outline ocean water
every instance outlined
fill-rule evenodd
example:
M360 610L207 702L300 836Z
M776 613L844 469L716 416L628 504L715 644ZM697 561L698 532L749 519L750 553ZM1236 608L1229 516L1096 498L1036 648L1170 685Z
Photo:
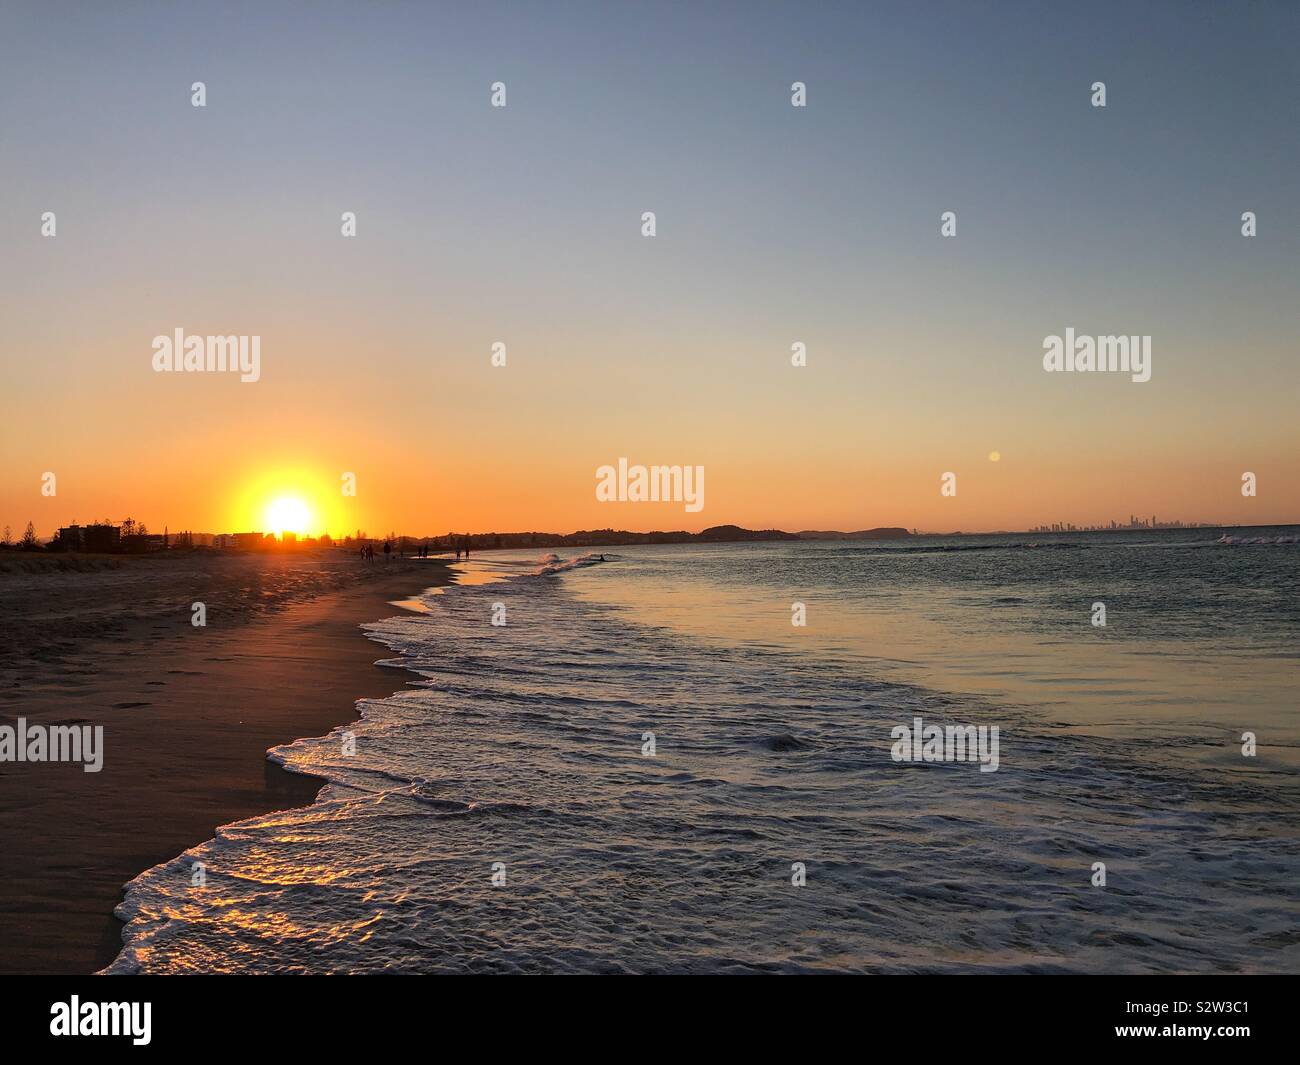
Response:
M1300 968L1300 726L1297 722L1300 542L1295 528L1251 531L1262 543L1219 543L1217 530L1111 535L928 538L886 543L787 543L616 548L594 556L491 552L461 567L461 585L424 594L368 630L391 666L414 672L414 687L386 699L361 701L357 723L271 751L274 760L329 781L315 804L222 827L215 839L132 880L121 908L125 945L111 972L407 972L1279 972ZM891 730L919 716L928 724L998 727L999 768L983 773L976 762L895 762ZM1242 756L1242 733L1257 735L1257 755ZM192 886L193 862L206 864L206 887ZM792 626L792 604L803 603L807 625ZM1092 624L1097 602L1106 604L1106 627ZM1092 884L1096 862L1105 863L1106 886Z

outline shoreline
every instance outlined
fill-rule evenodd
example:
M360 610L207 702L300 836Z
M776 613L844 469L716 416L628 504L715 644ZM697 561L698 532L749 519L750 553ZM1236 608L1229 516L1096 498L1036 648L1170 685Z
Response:
M393 602L450 582L451 572L443 562L404 560L367 566L345 559L333 573L345 586L321 588L319 575L302 569L274 574L296 590L265 613L258 613L255 560L241 561L219 575L230 598L244 596L231 624L191 627L188 609L125 619L115 638L39 639L39 654L4 664L3 720L24 716L32 722L103 725L105 737L103 771L85 774L80 764L0 764L0 847L8 870L0 883L0 923L7 931L0 973L88 975L109 966L120 951L122 923L114 914L129 880L213 837L218 826L280 809L311 805L325 781L287 770L266 758L269 748L325 733L355 718L357 699L390 695L406 683L375 663L386 656L360 626L401 611Z

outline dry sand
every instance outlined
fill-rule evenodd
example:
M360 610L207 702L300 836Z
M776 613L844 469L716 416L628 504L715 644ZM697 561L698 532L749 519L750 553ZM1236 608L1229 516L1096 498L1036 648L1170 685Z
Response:
M364 637L357 626L399 612L392 602L448 581L449 569L438 561L363 562L341 554L244 555L177 552L145 558L17 560L11 553L0 557L0 722L104 725L104 766L99 773L85 773L80 764L0 764L0 973L90 973L110 962L120 948L120 924L111 914L128 879L212 836L216 826L264 812L312 802L321 781L287 772L265 760L266 749L355 720L355 699L388 694L402 686L405 674L373 665L388 652ZM191 602L207 604L207 628L191 626Z

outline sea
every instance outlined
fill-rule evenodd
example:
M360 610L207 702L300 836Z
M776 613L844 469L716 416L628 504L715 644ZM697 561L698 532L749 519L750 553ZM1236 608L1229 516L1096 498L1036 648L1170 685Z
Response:
M123 949L108 972L1035 973L1293 972L1300 968L1300 527L656 546L488 552L456 565L457 584L417 595L364 629L394 676L394 696L358 702L356 721L267 752L272 761L327 781L315 804L222 826L214 839L138 876L125 887ZM905 737L933 726L997 730L997 768L941 741L928 759Z

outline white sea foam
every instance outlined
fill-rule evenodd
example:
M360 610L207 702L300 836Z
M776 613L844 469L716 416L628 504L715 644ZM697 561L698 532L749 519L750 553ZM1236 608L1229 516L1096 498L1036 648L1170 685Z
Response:
M1272 546L1300 544L1300 536L1258 536L1252 537L1224 534L1215 543L1227 546Z
M554 553L548 553L540 559L534 573L536 575L559 573L605 561L607 557L603 554L589 553L566 559Z
M626 606L601 604L574 590L636 577L634 562L591 569L555 555L503 584L458 587L428 598L429 614L406 614L366 628L419 680L400 695L359 703L360 721L271 751L272 760L329 782L314 805L224 826L215 839L132 880L118 914L128 922L114 972L276 971L1149 971L1295 970L1294 911L1300 859L1290 826L1300 814L1294 777L1199 772L1185 754L1223 738L1210 724L1124 741L1034 712L880 682L868 661L698 640L639 623ZM889 725L914 716L1001 726L1001 769L987 775L942 762L901 764L891 760ZM709 548L689 557L726 573L733 595L787 575L746 548ZM998 616L1032 610L1032 589L1018 587ZM994 554L942 555L958 575ZM1108 863L1110 888L1090 886L1092 861ZM491 627L489 604L507 602L510 625ZM191 887L192 862L206 864L206 888ZM791 887L793 862L806 865L807 886ZM494 863L504 863L508 886L492 886ZM655 756L643 754L644 732L656 734ZM356 754L345 754L343 729L356 735ZM1005 553L1031 567L1037 552ZM837 558L833 544L811 562Z

